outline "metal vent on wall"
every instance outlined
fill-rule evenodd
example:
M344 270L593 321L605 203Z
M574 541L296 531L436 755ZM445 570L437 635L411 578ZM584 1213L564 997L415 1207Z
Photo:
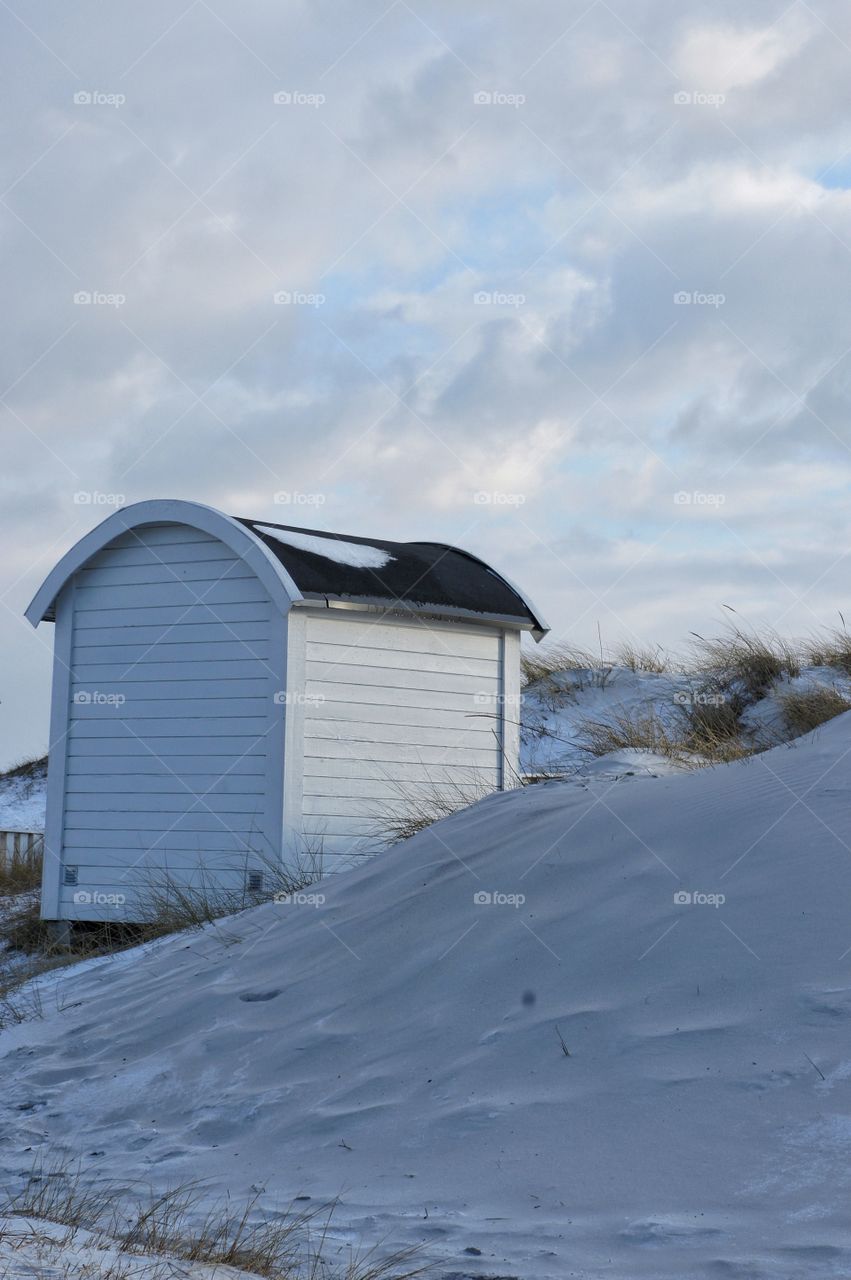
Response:
M78 883L78 865L65 865L64 872L63 883L67 886L76 886Z
M249 892L262 892L264 887L264 879L262 871L248 871L246 874L246 887Z

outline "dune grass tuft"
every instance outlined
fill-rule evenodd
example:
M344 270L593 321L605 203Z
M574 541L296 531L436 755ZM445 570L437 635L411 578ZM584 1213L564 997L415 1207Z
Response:
M753 754L759 749L743 735L736 706L726 701L701 700L697 698L677 707L677 719L663 720L655 710L625 710L605 721L589 719L579 725L578 744L591 755L598 757L626 749L649 751L687 767L698 767L728 762Z
M807 689L788 691L780 699L784 717L791 733L796 737L810 732L831 719L851 709L851 701L836 688L825 686L814 686Z
M624 642L615 647L612 656L613 665L624 667L634 672L640 672L662 674L671 670L671 659L660 646L642 645L635 645L628 642Z
M410 1280L426 1271L413 1248L383 1254L378 1248L359 1254L349 1251L342 1261L332 1258L329 1232L335 1203L302 1209L291 1204L282 1211L270 1211L260 1204L259 1193L237 1206L229 1199L207 1205L204 1183L192 1183L130 1199L126 1186L89 1182L80 1168L59 1162L34 1165L21 1192L7 1195L0 1212L6 1219L25 1218L28 1235L33 1234L33 1222L44 1221L96 1233L95 1246L131 1257L145 1257L230 1268L269 1280ZM62 1272L51 1268L50 1274L62 1276Z
M41 885L43 857L41 853L37 853L32 856L14 855L7 860L0 861L0 897L19 895L36 889Z
M851 675L851 634L843 626L828 629L809 638L803 645L803 650L806 661L812 666L829 667L840 671L846 675Z
M738 690L751 701L762 697L776 681L785 676L797 677L801 670L801 657L796 646L772 631L748 631L734 624L721 636L707 638L695 634L693 644L697 670L712 678L725 688Z
M586 650L568 643L552 643L535 649L523 650L521 654L521 676L523 684L527 686L550 677L559 672L592 669L600 665L599 657Z
M376 802L372 816L372 833L378 843L391 846L412 837L433 824L476 803L494 792L493 782L471 773L464 781L441 780L431 784L408 784L396 782L389 785L394 795L386 801Z
M648 750L672 759L680 759L684 753L682 741L673 734L656 712L651 710L621 712L604 721L591 718L582 721L578 729L577 740L581 748L597 758L624 749Z

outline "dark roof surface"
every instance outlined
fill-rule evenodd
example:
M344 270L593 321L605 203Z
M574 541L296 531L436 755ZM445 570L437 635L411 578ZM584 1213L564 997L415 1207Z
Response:
M514 587L475 556L444 544L425 542L400 543L302 528L236 517L238 521L257 535L282 564L304 596L352 601L389 603L396 606L433 607L506 618L540 629L546 629ZM264 528L325 540L376 549L390 557L383 566L370 568L343 563L323 554L287 544L263 532Z

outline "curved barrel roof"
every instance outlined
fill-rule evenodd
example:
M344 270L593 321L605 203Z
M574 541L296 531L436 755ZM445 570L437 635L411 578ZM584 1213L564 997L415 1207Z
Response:
M474 555L446 544L427 542L394 542L276 524L250 518L232 517L197 502L169 499L140 502L118 510L82 538L62 557L43 583L25 614L33 625L54 618L56 597L70 577L96 553L127 531L146 525L175 522L199 528L224 541L259 574L282 611L299 602L378 606L384 609L443 613L474 619L499 621L529 629L538 639L549 629L524 595L507 579Z
M435 542L399 542L306 529L243 518L238 521L257 535L285 568L304 597L386 605L416 609L440 609L513 621L543 634L547 629L523 595L506 579L474 555L449 545Z

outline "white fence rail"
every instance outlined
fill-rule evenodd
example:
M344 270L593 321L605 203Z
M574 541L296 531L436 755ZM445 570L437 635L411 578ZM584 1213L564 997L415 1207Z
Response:
M39 832L0 831L0 869L14 864L33 863L42 856L44 844L44 834Z

